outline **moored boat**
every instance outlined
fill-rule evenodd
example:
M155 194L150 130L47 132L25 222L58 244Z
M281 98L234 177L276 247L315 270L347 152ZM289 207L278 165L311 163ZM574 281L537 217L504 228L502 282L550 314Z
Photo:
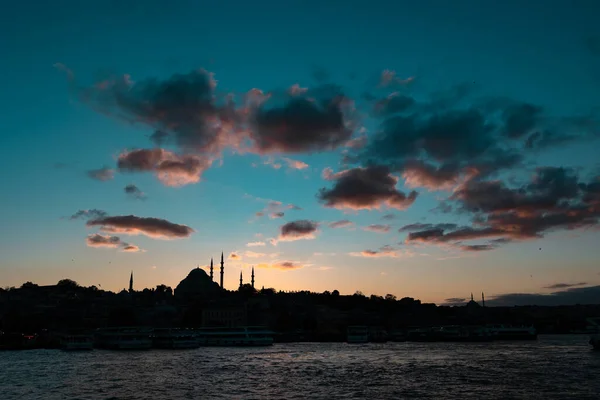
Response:
M119 350L144 350L152 348L152 340L150 336L152 330L147 328L131 327L117 327L115 328L110 328L98 329L96 337L96 344L99 348Z
M423 328L409 329L407 337L407 341L424 342L485 342L492 341L493 337L491 331L482 326L472 326L449 325L439 327Z
M60 347L62 350L69 351L93 350L94 346L94 340L93 335L81 334L66 334L61 337L60 342Z
M199 339L195 331L189 329L167 328L155 328L151 335L152 343L154 348L171 349L185 349L198 348L200 345Z
M347 326L347 343L355 344L364 343L369 343L369 328L366 326Z
M384 343L388 341L389 336L386 330L381 327L371 327L369 330L369 342L376 343Z
M493 340L537 340L537 333L536 329L532 326L522 326L500 325L492 325L488 327L492 334Z
M263 327L251 327L214 327L200 328L196 330L196 334L200 346L269 346L273 344L273 332Z

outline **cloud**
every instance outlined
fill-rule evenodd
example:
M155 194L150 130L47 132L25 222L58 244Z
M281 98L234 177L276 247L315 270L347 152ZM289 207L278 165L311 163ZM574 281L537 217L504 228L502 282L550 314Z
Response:
M338 228L347 228L352 227L354 226L354 222L347 220L341 220L337 221L331 222L328 224L329 228L335 229Z
M72 70L71 70L62 63L56 63L52 65L55 68L66 73L69 80L72 80L74 77Z
M492 244L476 244L474 245L464 245L460 246L460 249L464 251L468 251L475 252L492 250L498 247Z
M397 218L397 216L393 214L386 214L381 217L384 220L393 220Z
M456 186L461 179L468 179L470 174L462 170L455 164L445 164L437 167L419 160L410 160L404 165L402 175L405 180L405 184L409 187L423 187L432 191L439 190L448 190ZM476 173L473 170L473 175Z
M285 217L285 210L302 210L301 208L293 204L284 204L280 201L272 200L261 199L255 198L260 201L266 202L266 206L260 211L255 213L255 217L258 218L268 215L270 219L275 219Z
M392 85L406 85L412 83L415 77L409 77L404 79L398 78L396 72L392 70L386 69L381 72L380 78L379 85L384 87Z
M349 148L356 149L361 149L365 147L367 145L368 141L368 137L364 135L363 135L352 139L346 142L345 146Z
M316 234L318 231L319 224L317 222L308 220L295 220L287 223L281 226L278 241L292 241L304 239L314 239Z
M251 247L261 246L265 246L265 242L261 241L256 241L258 242L250 242L246 244L246 246Z
M476 97L476 86L470 83L457 85L430 95L429 99L400 93L392 93L380 99L376 97L367 99L367 103L374 104L372 115L379 124L379 128L364 149L356 151L347 158L367 165L372 164L385 165L402 174L408 187L424 187L430 190L450 190L465 181L473 178L484 179L509 169L523 166L527 156L537 154L540 150L573 142L598 139L600 122L597 115L592 112L580 115L555 117L539 105L503 97ZM383 71L382 82L392 82L395 78L393 71Z
M87 222L87 226L99 226L102 231L110 233L120 233L130 235L135 235L142 234L155 239L172 239L188 237L195 231L188 226L173 223L163 219L148 217L140 217L132 215L125 216L108 216L92 219Z
M362 228L364 229L363 230L372 232L381 233L386 233L390 231L390 225L373 224Z
M90 178L101 181L105 181L112 180L114 177L114 170L107 167L103 167L103 168L92 170L87 171L87 174Z
M303 268L306 266L294 261L277 261L273 263L261 263L257 265L258 268L275 269L286 271L289 271Z
M243 258L236 252L231 252L229 256L228 255L228 260L240 260Z
M467 298L449 298L444 300L444 305L451 306L461 306L466 304L468 300Z
M487 178L501 171L522 165L525 155L550 147L581 140L597 139L599 122L595 113L561 117L555 117L539 105L503 97L476 98L476 85L471 83L458 85L423 96L416 97L400 90L414 81L413 77L399 79L395 71L385 70L381 73L378 91L386 94L363 96L355 102L342 87L321 81L314 87L305 88L295 85L291 88L264 91L254 88L245 93L235 93L219 90L213 74L202 69L173 75L165 79L153 78L134 80L128 75L114 76L87 87L77 87L72 71L59 62L55 67L66 72L78 98L103 114L144 126L152 132L150 138L157 146L176 145L180 154L174 155L158 171L160 161L141 171L155 171L167 185L181 185L199 181L201 175L227 148L239 153L248 152L273 155L308 153L333 150L345 146L344 159L368 165L384 165L406 178L408 186L427 188L431 190L448 190L469 177ZM375 134L367 136L361 120L365 117L373 118L379 125ZM283 157L283 161L290 168L307 169L305 162ZM596 41L588 39L587 47L594 50Z
M449 199L456 202L460 210L473 215L474 225L459 227L453 224L413 224L400 229L411 230L407 237L407 242L435 243L448 243L468 251L490 250L511 241L537 239L542 237L548 232L559 230L574 230L598 225L600 217L600 178L588 183L581 182L573 170L555 167L537 168L530 182L515 188L509 187L500 181L469 181L457 188ZM490 239L488 245L463 245L462 240Z
M301 93L289 94L282 99L278 99L273 96L251 111L250 124L250 134L255 150L261 153L296 153L332 150L346 142L352 136L352 129L348 127L347 113L346 108L351 107L339 86L325 84Z
M374 258L385 257L398 258L400 255L395 249L390 246L384 246L377 250L364 250L360 252L352 252L348 254L354 257L370 257Z
M138 252L143 251L138 246L131 244L127 244L129 245L124 246L122 250L124 252Z
M551 285L545 286L543 287L546 289L564 289L581 286L587 285L587 282L580 282L578 283L571 283L573 284L565 283L556 283Z
M543 110L541 107L532 104L524 103L520 103L516 104L511 104L502 111L502 115L501 117L504 123L501 134L512 139L521 138L532 131L537 125Z
M439 223L435 224L427 223L414 223L412 224L406 225L400 228L398 232L409 231L416 231L434 229L450 230L455 229L459 226L451 223Z
M267 256L267 254L263 253L259 253L251 251L247 251L243 254L247 257L250 258L258 258Z
M127 75L109 78L91 87L83 88L78 91L79 98L104 114L147 126L154 131L152 139L160 143L173 142L187 151L205 155L218 153L227 141L229 135L238 117L230 100L225 96L218 96L215 91L216 83L212 74L204 70L196 70L185 74L175 74L165 80L153 79L143 79L135 82Z
M181 186L199 182L202 173L209 168L212 162L210 159L206 159L193 155L180 155L158 148L153 149L138 149L121 153L118 158L118 167L121 172L154 172L162 183L168 186Z
M122 243L119 237L107 235L95 234L87 235L86 242L89 247L101 247L116 248L122 245Z
M279 170L282 166L282 164L278 162L275 161L274 158L270 157L263 162L264 166L265 165L271 166L274 169Z
M74 214L69 217L70 220L83 219L97 219L105 217L108 215L105 211L97 209L90 209L88 210L79 210Z
M600 178L588 183L581 182L573 171L565 168L551 167L537 168L530 183L517 188L510 188L500 181L481 181L469 182L453 193L451 199L456 201L462 209L475 214L477 223L487 232L497 232L498 236L515 239L541 238L546 232L561 229L572 230L597 225L600 217Z
M142 200L146 198L145 194L135 185L133 184L129 184L125 186L124 190L126 194L132 198Z
M408 111L416 105L416 101L412 98L408 96L393 92L386 97L380 100L376 101L372 112L373 116L378 117L388 117L401 112Z
M329 176L335 183L331 189L322 188L317 195L318 199L327 207L342 209L378 209L384 206L390 208L404 210L414 202L417 196L417 192L413 191L407 196L396 188L398 179L392 175L386 166L370 166L363 168L354 168Z
M509 293L498 295L486 300L486 305L495 306L507 306L505 307L530 305L547 306L574 305L579 304L597 304L597 300L600 295L600 286L590 286L581 288L569 288L565 290L553 292L549 294L529 293Z
M285 158L282 158L287 164L290 169L301 170L305 169L309 167L309 165L301 161L288 158L283 157Z
M96 234L91 234L86 237L86 242L88 247L101 248L121 248L123 252L138 252L143 251L137 246L129 243L123 242L120 238L116 236Z

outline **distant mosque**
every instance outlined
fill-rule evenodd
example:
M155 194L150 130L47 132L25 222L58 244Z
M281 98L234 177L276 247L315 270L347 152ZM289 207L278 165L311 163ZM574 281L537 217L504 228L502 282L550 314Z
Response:
M204 269L198 267L191 270L187 277L182 280L177 286L174 291L176 296L193 296L210 297L219 293L224 290L224 276L225 272L224 261L224 254L222 251L220 263L220 278L219 283L215 282L214 272L214 261L211 257L209 271L208 275ZM251 285L253 289L255 286L255 276L254 267L252 267L251 280ZM240 282L239 289L243 288L243 273L240 271Z
M225 270L224 265L224 254L222 251L220 265L220 282L218 285L214 280L214 263L212 257L210 263L209 276L199 265L196 269L191 270L187 277L180 282L175 289L175 294L186 295L208 295L215 294L224 289L224 274ZM131 271L128 293L134 293L134 288L133 271ZM252 267L251 274L251 287L255 289L255 274L254 267ZM240 270L239 290L243 287L243 274Z

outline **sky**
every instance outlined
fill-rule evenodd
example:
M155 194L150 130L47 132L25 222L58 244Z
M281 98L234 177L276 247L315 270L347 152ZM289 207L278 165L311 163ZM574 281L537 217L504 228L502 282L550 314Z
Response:
M464 301L472 292L508 302L537 301L540 295L571 299L600 285L600 158L600 28L595 17L600 14L598 1L372 1L161 1L58 1L50 2L11 2L0 18L0 104L2 195L0 242L0 286L19 286L26 281L52 285L63 278L116 291L127 287L131 270L138 289L164 284L174 287L193 269L225 256L225 288L236 290L241 271L246 282L254 265L257 286L281 289L408 296L439 304Z

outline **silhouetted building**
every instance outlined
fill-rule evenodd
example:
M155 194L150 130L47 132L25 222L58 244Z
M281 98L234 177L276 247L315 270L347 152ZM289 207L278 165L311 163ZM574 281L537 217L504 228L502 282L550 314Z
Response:
M466 312L469 316L474 317L479 316L482 312L482 308L480 304L473 300L473 295L471 292L471 299L466 305Z
M133 271L131 271L129 286L129 293L133 293Z
M239 289L241 289L243 285L243 278L242 271L240 271L240 280Z
M222 304L208 306L202 310L202 327L239 327L247 325L247 314L245 306L232 304L228 305Z
M213 280L213 259L211 256L210 271L210 278L212 282Z
M255 287L255 280L254 267L252 267L251 281L251 285L254 290Z

